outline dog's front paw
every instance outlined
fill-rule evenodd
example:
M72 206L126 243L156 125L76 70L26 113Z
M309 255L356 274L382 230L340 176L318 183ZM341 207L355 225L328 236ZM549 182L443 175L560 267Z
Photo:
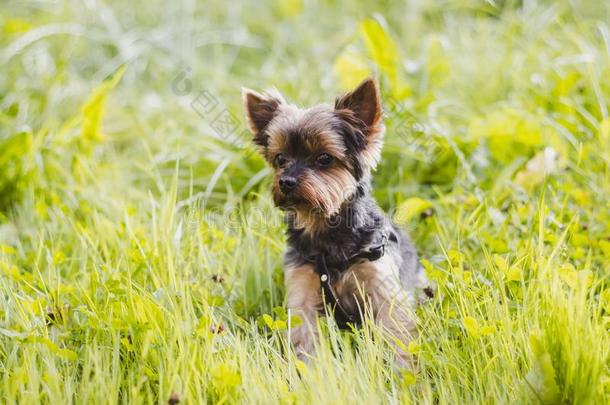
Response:
M416 355L411 354L402 350L398 349L394 356L393 366L396 371L408 371L415 372L417 369L418 360Z
M315 353L315 343L317 336L312 330L305 325L298 327L291 331L289 337L293 348L298 359L306 363L308 363Z

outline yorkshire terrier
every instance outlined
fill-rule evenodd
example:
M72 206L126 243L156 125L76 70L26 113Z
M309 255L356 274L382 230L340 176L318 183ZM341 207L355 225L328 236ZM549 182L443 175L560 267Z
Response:
M284 267L287 307L300 317L302 322L292 330L290 338L298 357L305 360L314 353L318 336L317 316L332 314L339 327L358 326L366 315L381 325L391 342L396 342L398 363L409 367L412 359L404 349L417 334L414 311L418 303L434 295L411 240L382 212L371 194L371 174L380 160L384 131L379 88L376 79L368 78L354 90L336 99L334 105L321 104L305 109L288 103L276 89L261 94L249 89L242 90L248 123L253 139L263 156L274 169L272 192L275 205L285 212L288 244Z

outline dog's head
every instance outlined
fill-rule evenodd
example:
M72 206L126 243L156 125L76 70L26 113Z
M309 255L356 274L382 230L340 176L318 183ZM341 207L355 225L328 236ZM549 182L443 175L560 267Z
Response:
M303 109L287 103L278 91L270 91L260 94L247 88L242 91L249 127L254 136L253 141L259 147L262 154L275 170L272 188L275 204L283 209L316 210L328 217L337 212L345 201L351 198L362 181L368 181L370 172L379 161L384 129L381 118L382 114L379 90L376 80L369 78L360 84L355 90L337 98L334 106L323 104Z

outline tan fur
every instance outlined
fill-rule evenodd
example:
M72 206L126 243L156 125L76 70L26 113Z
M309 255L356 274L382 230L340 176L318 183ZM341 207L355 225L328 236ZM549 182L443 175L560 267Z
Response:
M308 235L313 236L317 233L325 231L331 222L329 217L338 212L344 201L352 196L356 189L356 183L354 179L346 169L340 166L323 172L311 172L302 177L299 187L299 193L306 202L293 207L289 210L293 216L295 228L302 229ZM280 201L282 195L279 186L279 180L282 172L278 172L274 178L272 190L276 203Z
M377 81L368 79L361 83L357 89L338 98L333 106L322 104L306 109L302 109L292 104L287 103L282 95L274 88L261 93L245 88L241 89L249 128L255 136L255 143L262 144L260 137L262 130L266 129L269 144L262 151L271 163L275 155L285 150L287 135L290 131L298 130L304 137L311 152L322 150L333 155L338 159L343 159L345 151L339 135L332 131L333 114L343 115L346 120L352 122L355 126L365 121L367 143L365 149L360 152L362 159L366 164L365 170L370 171L375 169L379 161L385 128L382 122L382 109L379 88ZM253 116L262 109L274 112L269 114L269 120L267 128L260 128Z
M345 157L345 149L343 141L340 135L333 130L332 124L335 119L334 111L330 105L323 104L307 109L304 113L302 121L302 125L299 129L303 135L306 150L312 153L321 152L325 152L332 155L337 159L342 161Z
M322 172L310 171L303 175L298 186L298 193L303 201L301 206L292 207L297 213L302 227L323 225L329 217L337 212L340 208L343 202L351 197L356 189L356 183L354 179L346 169L339 166ZM282 175L282 171L278 170L274 177L271 189L276 204L281 204L283 193L282 195L279 185L279 180Z
M271 165L279 154L291 156L291 137L299 136L299 154L310 157L311 161L321 154L326 153L332 156L338 164L329 170L319 171L311 171L300 178L297 193L303 201L295 201L291 208L296 210L306 232L312 234L324 229L325 219L336 213L344 202L352 196L357 183L349 171L354 170L346 154L345 142L342 135L336 131L337 116L340 116L346 125L350 125L356 130L366 134L366 145L359 153L364 177L368 177L379 161L383 139L384 127L381 121L381 105L378 86L375 80L367 80L352 92L346 94L336 100L335 106L321 104L307 109L303 109L289 103L276 91L268 91L262 94L246 89L242 90L250 129L255 135L255 143L265 146L260 150ZM282 202L284 198L278 184L285 169L276 168L272 189L275 204L287 208ZM266 124L260 122L261 116L270 118ZM309 203L309 213L307 207L300 207ZM261 128L264 124L264 134Z
M364 150L360 152L362 159L366 162L366 166L369 171L375 170L380 160L381 156L381 152L383 144L383 133L384 129L382 125L378 132L374 138L370 138Z
M398 277L398 267L393 256L386 255L376 261L372 262L366 261L360 264L355 265L346 271L335 287L343 305L349 310L355 311L368 309L374 319L383 329L388 341L396 347L396 361L398 365L406 367L413 367L413 358L404 348L408 346L409 342L417 337L415 309L417 304L414 296L403 289Z
M269 138L266 158L271 162L278 153L286 153L288 146L288 138L292 132L298 132L302 139L303 143L302 153L314 156L322 152L330 154L339 160L345 159L345 148L339 135L333 131L331 124L333 118L331 106L321 105L304 110L289 104L279 106L277 116L269 125L267 131Z
M275 89L268 90L262 94L250 89L242 88L242 97L246 112L247 123L250 130L254 135L254 143L261 147L264 143L264 138L263 133L267 125L277 113L278 108L286 103L282 95Z
M292 105L284 105L279 108L278 116L270 123L267 132L269 136L266 157L271 164L278 154L290 155L288 137L296 130L301 137L301 153L314 159L322 153L326 153L332 156L337 163L335 167L322 171L315 171L311 170L300 179L298 194L309 204L309 208L316 212L312 214L305 209L299 211L303 224L308 224L307 229L313 232L324 224L324 219L336 213L343 202L351 196L356 187L356 181L350 173L345 153L345 147L340 135L333 131L331 123L333 117L331 107L323 105L306 110L301 110ZM275 173L272 190L276 204L282 200L282 194L279 187L279 180L283 174L284 169L278 168ZM320 211L323 215L320 219Z
M314 236L318 233L322 232L328 228L328 217L324 213L314 210L309 207L299 207L294 210L295 229L303 229L304 233L310 236Z
M356 182L349 172L345 169L340 167L336 167L325 171L308 173L303 177L301 187L303 197L315 207L320 208L327 217L336 213L340 208L342 203L352 195L356 188Z
M287 293L287 307L302 320L302 323L291 330L290 339L297 354L301 359L305 359L306 356L313 353L315 349L315 344L318 338L318 330L316 322L318 315L323 308L320 283L319 277L312 266L308 264L296 267L287 266L285 269L285 285Z
M314 156L324 152L329 154L338 160L345 160L345 148L342 141L337 133L327 128L319 127L315 132L304 137L304 152Z
M287 147L288 133L297 127L305 111L291 104L284 104L279 107L277 115L270 123L266 131L269 137L268 144L267 153L266 157L271 163L276 154L285 152Z
M365 261L352 266L342 274L341 278L332 286L346 311L369 313L383 329L389 342L396 346L397 363L402 366L413 367L413 357L404 350L412 339L417 338L415 308L417 299L403 289L398 278L398 267L393 256L386 255L374 262ZM303 319L303 323L291 332L291 340L300 358L305 358L307 354L313 354L315 350L315 342L318 337L318 330L316 326L316 320L323 306L319 277L311 264L297 267L286 267L285 280L287 292L287 306Z
M378 82L369 78L364 80L355 90L337 98L335 102L335 108L339 114L342 114L345 120L355 127L361 127L364 123L365 127L363 131L366 137L367 144L364 150L360 152L362 158L367 164L368 170L374 170L379 161L383 142L383 136L385 131L385 127L382 122L382 109L380 93Z

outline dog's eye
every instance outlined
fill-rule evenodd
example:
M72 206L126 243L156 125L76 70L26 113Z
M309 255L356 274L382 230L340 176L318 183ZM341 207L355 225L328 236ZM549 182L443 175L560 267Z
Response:
M327 166L331 163L333 159L330 155L326 153L322 153L317 157L316 161L319 165L323 166Z
M279 154L274 158L276 166L281 167L285 164L287 160L283 154Z

